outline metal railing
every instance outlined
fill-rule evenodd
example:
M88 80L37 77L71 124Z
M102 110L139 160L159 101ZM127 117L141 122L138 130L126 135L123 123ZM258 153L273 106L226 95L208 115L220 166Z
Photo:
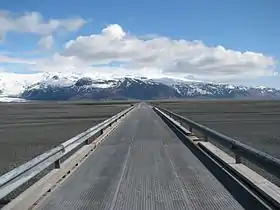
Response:
M215 131L211 129L186 118L168 110L160 107L154 107L162 111L181 123L187 124L189 131L195 130L204 135L204 141L210 138L215 141L227 148L231 150L235 155L235 159L236 163L241 163L241 157L242 157L251 162L259 166L276 177L280 177L280 160L265 153L257 150L238 141L234 139L222 134Z
M110 126L134 108L133 105L127 109L119 113L97 125L74 137L68 140L56 147L40 155L20 166L8 172L0 177L0 200L4 198L12 192L34 177L53 164L54 164L55 168L60 168L60 160L76 149L77 149L84 144L89 144L89 139L94 136L98 134L102 134L104 129L108 128Z

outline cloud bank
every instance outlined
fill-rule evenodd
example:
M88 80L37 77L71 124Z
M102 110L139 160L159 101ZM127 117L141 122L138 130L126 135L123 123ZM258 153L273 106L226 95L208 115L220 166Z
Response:
M139 37L126 33L120 25L114 24L104 28L100 34L93 34L89 36L81 36L66 43L64 49L61 53L60 56L92 65L109 64L113 62L121 64L122 67L135 70L144 68L164 74L168 74L182 76L192 76L198 78L218 79L222 80L242 78L250 78L273 75L276 67L276 62L273 58L260 53L247 51L243 52L227 49L222 46L210 47L200 41L175 40L164 36L160 36L142 39Z
M3 40L6 34L10 32L27 33L37 34L43 36L51 35L53 33L62 30L72 32L70 31L75 31L82 27L86 22L84 19L77 17L78 18L57 19L53 19L45 20L40 13L36 12L29 12L24 14L20 14L14 13L7 11L0 11L0 36Z
M152 77L160 77L191 78L199 80L224 81L229 81L248 80L263 77L269 77L274 75L276 70L276 60L272 57L265 55L261 53L248 51L242 52L234 50L221 46L208 46L201 41L196 40L190 41L182 39L178 40L163 36L138 36L128 33L118 24L107 25L100 33L86 36L80 36L65 43L60 52L56 52L50 57L29 61L18 58L0 57L0 62L30 64L30 68L34 71L85 72L121 76L130 75ZM42 36L38 43L41 48L48 49L52 48L53 44L53 33L62 29L70 31L79 29L85 22L83 19L53 19L46 21L37 13L27 13L23 16L15 17L11 13L5 14L0 14L0 34L4 34L12 30L20 32L36 33Z
M51 49L53 46L54 42L53 37L52 35L47 35L49 36L45 36L40 39L37 44L38 44L39 47L43 49Z

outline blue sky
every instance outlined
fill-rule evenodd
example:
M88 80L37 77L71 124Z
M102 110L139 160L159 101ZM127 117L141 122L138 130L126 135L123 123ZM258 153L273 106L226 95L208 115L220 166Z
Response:
M81 0L77 1L65 0L4 0L0 2L0 7L4 12L3 19L11 22L17 27L5 27L1 29L5 24L0 24L0 34L5 37L0 44L0 52L3 56L0 60L0 66L3 71L20 72L55 71L60 69L56 66L65 66L60 71L67 71L83 69L83 71L116 71L116 68L97 69L89 68L100 64L104 65L114 62L120 63L121 70L125 72L136 72L155 75L160 73L180 77L191 76L198 79L211 80L257 85L278 86L279 76L274 76L280 70L277 63L280 58L280 50L278 42L280 35L280 1L274 0L242 0L230 1L216 0L210 1L206 0L140 1L121 0L117 1L95 0ZM41 33L39 28L55 19L64 23L54 29L48 28L46 33ZM23 16L27 16L36 11L38 20L34 22L34 29L31 22L27 23L16 20ZM102 33L102 30L107 28L111 31L118 31L118 37L113 36L113 43L108 45L108 39L112 40L112 36ZM78 20L78 25L72 29L63 20ZM87 49L87 44L76 38L80 36L84 36L89 49L80 50L81 46ZM148 57L135 50L140 48L147 52ZM173 44L177 40L183 40L189 43ZM108 47L120 47L119 54L117 50L108 49ZM74 40L68 47L64 47L70 40ZM200 40L197 45L193 40ZM156 49L150 52L151 46ZM109 27L113 24L119 27ZM149 39L149 44L143 41ZM89 38L94 34L96 38ZM124 47L130 45L129 50ZM129 58L127 54L134 55ZM120 30L125 33L120 35Z

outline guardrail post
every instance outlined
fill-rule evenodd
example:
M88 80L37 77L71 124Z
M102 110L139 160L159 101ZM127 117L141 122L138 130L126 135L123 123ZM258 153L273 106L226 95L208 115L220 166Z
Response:
M90 143L90 138L88 138L85 142L86 145L89 145Z
M192 130L193 130L191 126L189 126L189 131L192 132Z
M241 156L239 154L235 153L235 163L237 164L241 163Z
M103 129L101 129L100 132L101 136L103 133Z
M241 157L238 153L236 148L235 148L233 144L231 147L231 149L234 153L235 157L235 163L237 164L241 163Z
M60 159L59 159L57 160L56 160L54 164L56 169L59 169L60 167Z

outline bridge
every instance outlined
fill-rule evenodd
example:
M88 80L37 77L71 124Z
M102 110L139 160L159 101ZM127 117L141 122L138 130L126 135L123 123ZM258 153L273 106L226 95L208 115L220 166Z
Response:
M280 188L242 163L243 158L257 164L270 174L280 177L280 161L270 156L240 143L230 138L169 111L146 103L139 103L125 110L54 148L5 174L0 179L0 198L2 205L2 209L63 209L67 210L76 209L125 209L129 210L136 209L214 209L280 209ZM215 140L232 151L236 156L229 155L211 143L210 138ZM202 137L196 136L194 130L199 131Z

